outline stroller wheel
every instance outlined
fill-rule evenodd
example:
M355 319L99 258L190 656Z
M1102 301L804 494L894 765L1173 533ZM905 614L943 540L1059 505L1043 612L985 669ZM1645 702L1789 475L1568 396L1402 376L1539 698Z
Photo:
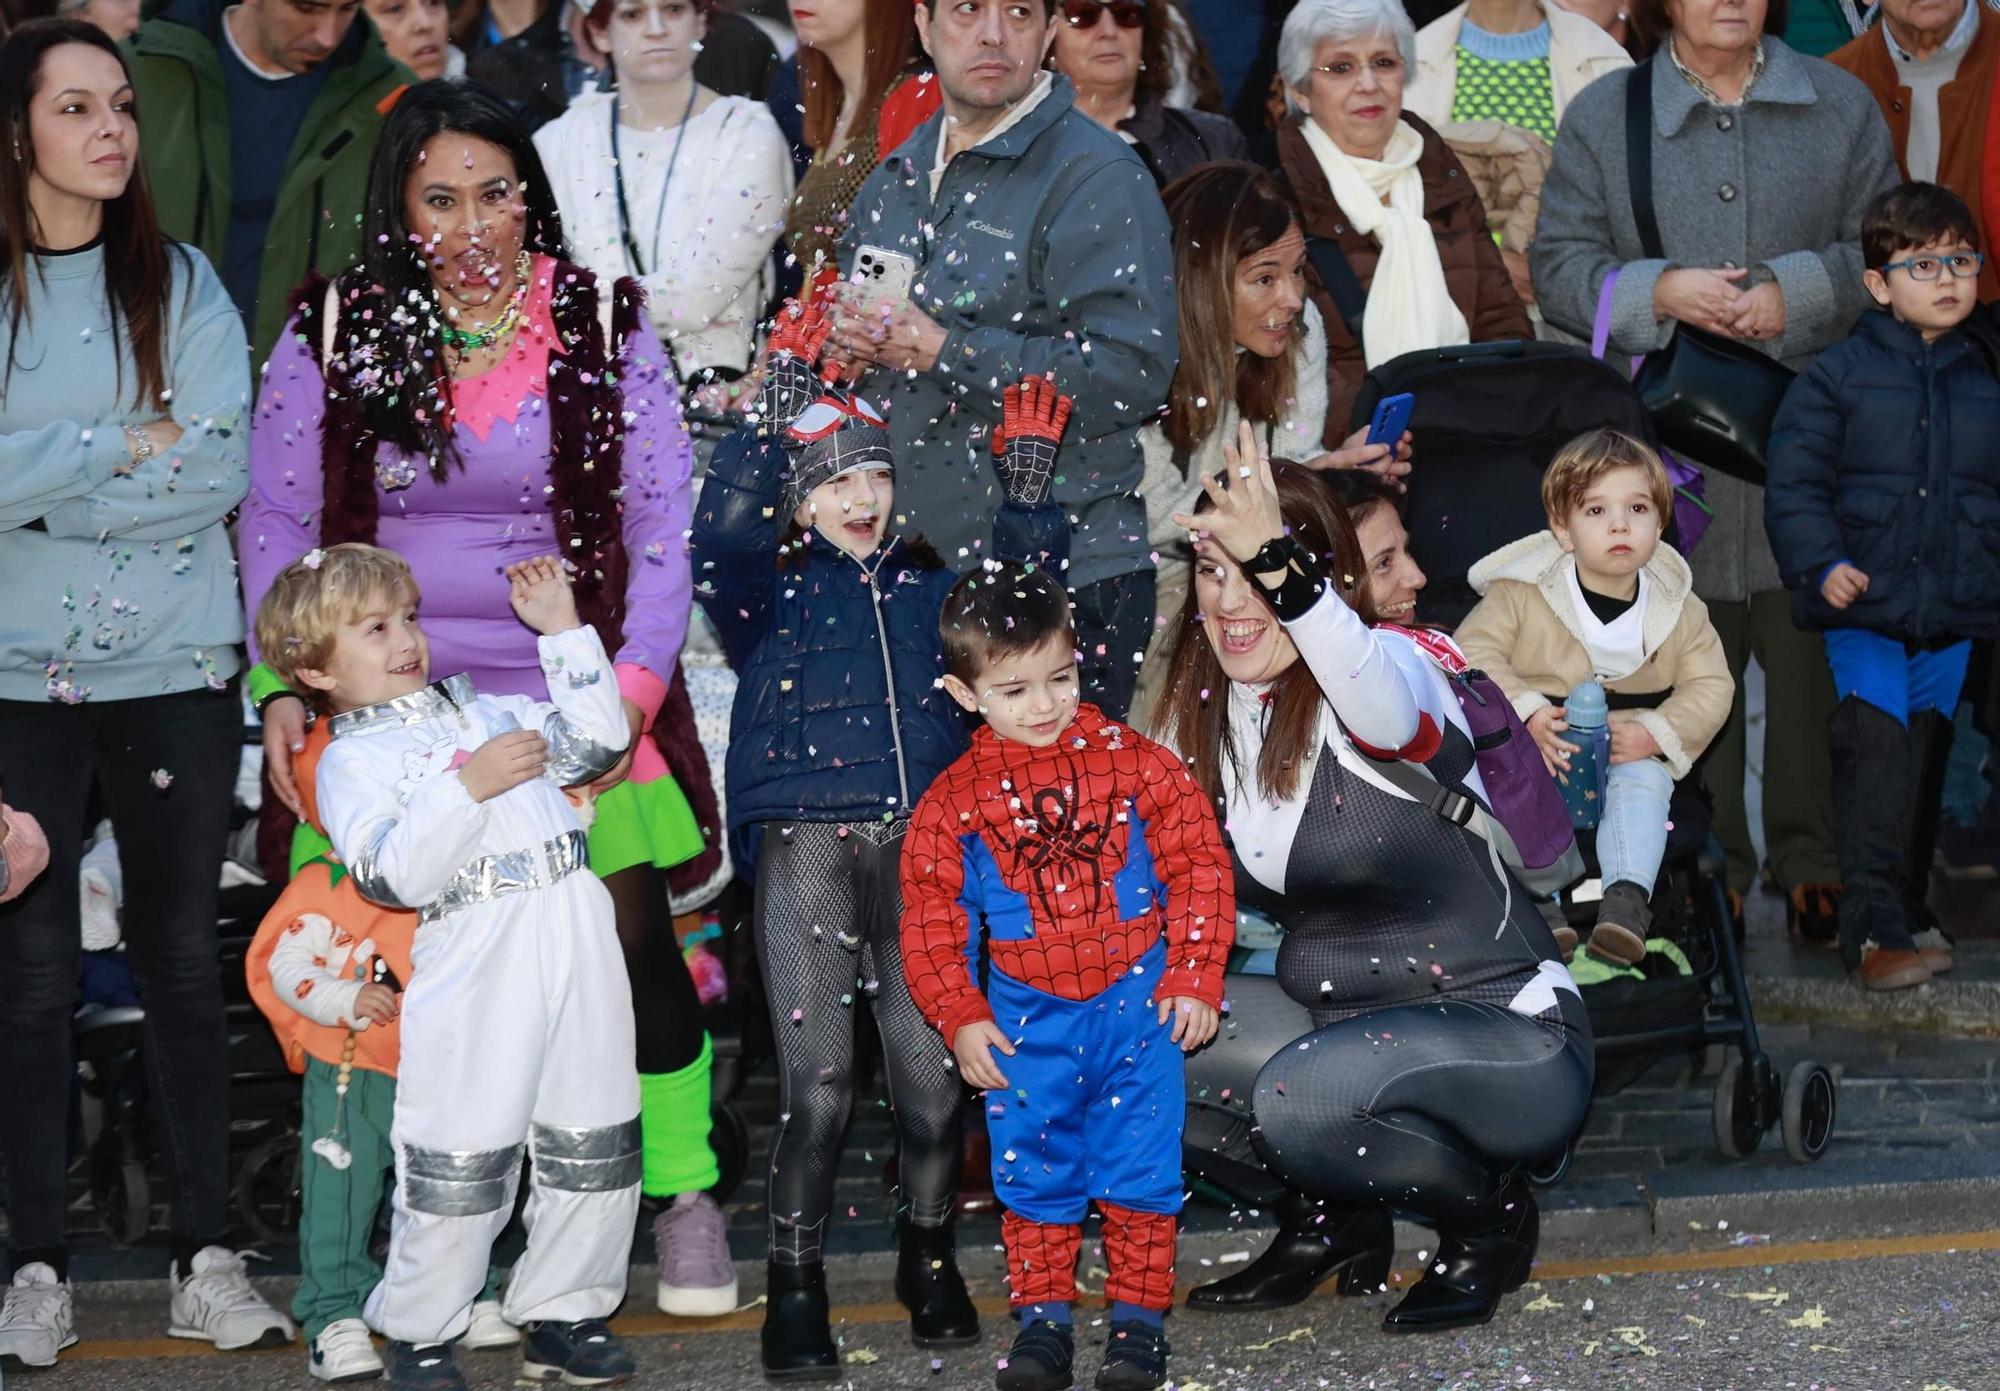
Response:
M735 1105L728 1102L716 1102L712 1108L712 1125L710 1140L716 1156L719 1172L718 1182L708 1191L719 1201L726 1201L744 1179L750 1161L750 1141L747 1123Z
M300 1217L300 1144L298 1135L288 1132L272 1136L255 1146L245 1158L234 1183L234 1197L238 1215L260 1245L276 1243L297 1233Z
M1825 1066L1803 1060L1793 1066L1786 1079L1782 1100L1782 1132L1787 1151L1796 1162L1805 1163L1816 1161L1822 1156L1829 1143L1837 1112L1837 1091L1831 1073Z
M93 1196L99 1208L101 1228L112 1241L121 1245L133 1245L142 1240L150 1229L151 1211L150 1186L145 1165L137 1161L127 1161L117 1166L115 1171L104 1176Z
M1764 1128L1759 1122L1753 1070L1747 1067L1741 1054L1736 1052L1726 1061L1716 1084L1713 1108L1713 1131L1718 1149L1727 1157L1741 1159L1753 1154L1761 1142Z

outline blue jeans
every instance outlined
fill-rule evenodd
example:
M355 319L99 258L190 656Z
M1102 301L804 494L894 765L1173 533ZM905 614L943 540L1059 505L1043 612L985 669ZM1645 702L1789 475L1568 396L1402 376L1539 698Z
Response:
M1931 710L1954 713L1966 677L1971 643L1965 639L1941 649L1910 654L1900 641L1864 629L1835 629L1823 634L1838 698L1856 696L1907 725L1909 716Z
M1596 849L1604 885L1628 881L1650 894L1655 882L1668 837L1669 805L1675 780L1665 763L1655 758L1610 765L1606 778L1605 807L1597 830Z

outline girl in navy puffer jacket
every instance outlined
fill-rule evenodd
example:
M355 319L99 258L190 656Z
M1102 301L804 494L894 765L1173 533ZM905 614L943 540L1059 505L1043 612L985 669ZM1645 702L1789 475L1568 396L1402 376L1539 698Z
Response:
M837 1370L820 1254L837 1150L851 1104L855 990L871 992L898 1133L901 1249L896 1286L920 1345L977 1341L977 1319L956 1268L949 1226L960 1163L960 1081L944 1045L910 1001L898 951L900 850L910 811L933 779L964 750L967 734L956 707L936 684L943 667L938 615L956 576L922 539L890 536L896 473L884 421L865 400L821 383L811 366L827 333L817 310L787 311L772 338L757 427L745 427L719 447L702 490L691 541L696 592L739 676L725 769L731 847L739 867L754 867L753 924L780 1055L780 1119L770 1152L770 1271L761 1361L777 1377ZM1047 498L1068 402L1041 380L1013 389L998 466L1009 499L994 523L996 553L1062 568L1069 552L1067 520Z

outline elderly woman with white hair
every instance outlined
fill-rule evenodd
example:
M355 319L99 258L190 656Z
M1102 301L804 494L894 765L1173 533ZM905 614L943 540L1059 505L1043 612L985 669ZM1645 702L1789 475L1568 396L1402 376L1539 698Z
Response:
M1407 352L1472 342L1532 337L1531 323L1488 229L1486 211L1464 167L1433 128L1404 110L1404 89L1417 57L1414 27L1399 0L1302 0L1283 25L1278 63L1292 115L1277 134L1281 169L1302 209L1313 269L1312 296L1327 326L1329 394L1325 446L1335 449L1348 432L1349 416L1365 370Z

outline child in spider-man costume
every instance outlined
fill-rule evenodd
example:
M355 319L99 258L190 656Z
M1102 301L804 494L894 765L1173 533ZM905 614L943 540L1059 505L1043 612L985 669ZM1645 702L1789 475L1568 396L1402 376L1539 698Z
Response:
M1234 918L1233 883L1213 809L1176 755L1079 702L1075 639L1064 589L1045 572L1004 564L959 582L940 620L947 659L946 690L987 724L917 805L903 854L903 958L912 997L951 1045L964 1079L987 1092L995 1190L1004 1206L1003 1233L1020 1333L995 1379L1002 1391L1056 1391L1071 1384L1073 1279L1084 1217L1094 1201L1102 1213L1113 1329L1097 1387L1110 1391L1163 1386L1167 1351L1161 1320L1172 1299L1184 1104L1182 1056L1214 1036ZM983 923L988 954L987 990L977 988L971 966Z

